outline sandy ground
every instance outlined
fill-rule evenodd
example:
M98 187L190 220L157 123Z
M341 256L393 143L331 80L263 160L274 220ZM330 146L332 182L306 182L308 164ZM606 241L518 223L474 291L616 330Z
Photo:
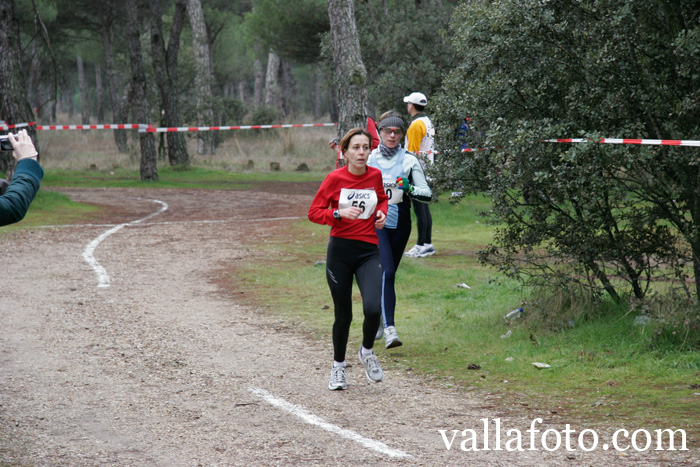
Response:
M519 452L493 450L496 417L501 419L503 437L508 429L521 430L526 450L533 414L523 414L498 398L456 391L398 370L387 372L385 382L370 384L350 348L349 391L332 392L327 389L331 356L330 338L317 342L289 324L235 301L235 290L222 290L222 282L235 289L235 280L220 280L240 259L255 256L274 267L274 260L253 246L268 236L283 234L290 217L305 216L314 187L301 185L267 186L254 191L138 190L120 189L62 190L76 200L108 206L98 223L27 230L3 236L3 292L0 297L0 466L187 466L364 465L605 466L700 465L698 452L639 452L597 449L592 452L536 449ZM474 429L480 436L477 446L483 448L483 418L491 425L491 450L462 451L463 430ZM109 232L94 249L94 258L108 276L109 286L100 288L98 272L83 256L89 244ZM563 430L566 422L545 411L540 429ZM458 430L450 451L438 430L446 430L449 438Z

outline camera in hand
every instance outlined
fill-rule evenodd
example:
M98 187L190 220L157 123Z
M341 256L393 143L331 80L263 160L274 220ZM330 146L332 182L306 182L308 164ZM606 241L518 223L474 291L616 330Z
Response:
M14 147L13 147L8 135L0 135L0 151L10 151L14 150Z

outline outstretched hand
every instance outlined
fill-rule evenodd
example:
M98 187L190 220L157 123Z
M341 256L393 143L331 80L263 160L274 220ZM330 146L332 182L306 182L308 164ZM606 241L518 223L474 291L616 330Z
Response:
M30 158L36 160L38 153L36 150L31 138L28 134L26 130L22 130L17 133L17 135L9 134L8 138L14 148L13 157L18 161L23 159Z

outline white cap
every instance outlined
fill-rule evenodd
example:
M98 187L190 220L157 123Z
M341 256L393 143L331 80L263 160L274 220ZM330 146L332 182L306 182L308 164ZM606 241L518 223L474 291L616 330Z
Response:
M406 103L410 103L423 106L426 106L428 102L426 96L422 93L418 92L414 92L409 95L405 97L404 97L403 101Z

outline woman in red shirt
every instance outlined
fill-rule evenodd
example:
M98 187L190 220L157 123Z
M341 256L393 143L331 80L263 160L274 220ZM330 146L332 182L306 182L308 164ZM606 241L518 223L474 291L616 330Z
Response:
M332 332L334 359L329 390L347 389L347 382L345 356L352 317L352 285L354 276L362 295L364 316L362 344L358 356L370 381L379 383L383 378L383 372L372 350L381 315L382 273L376 230L385 227L388 199L383 186L381 171L366 165L370 150L371 135L364 129L356 128L349 131L340 142L340 148L348 164L330 173L322 183L308 212L308 218L313 222L331 226L330 238L327 251L326 268L327 280L334 303L335 319Z

